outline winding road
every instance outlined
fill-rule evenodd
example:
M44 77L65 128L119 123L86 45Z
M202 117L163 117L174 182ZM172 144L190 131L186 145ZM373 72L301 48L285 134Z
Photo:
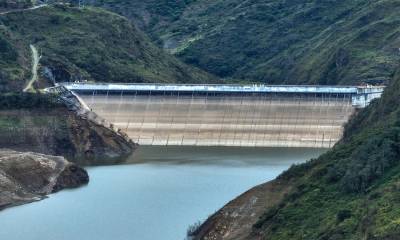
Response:
M34 6L29 8L21 9L11 10L3 12L0 12L0 15L5 15L11 13L21 12L33 10L41 8L47 6L47 4L42 4L40 5Z
M35 46L31 44L30 47L30 48L32 52L32 77L31 79L23 90L25 92L26 92L32 89L33 84L37 81L38 77L38 69L39 63L41 56L39 56L38 51Z
M30 47L32 54L32 77L31 79L23 90L25 92L26 92L33 88L32 87L35 81L37 81L38 77L38 73L37 72L41 56L39 56L38 52L36 48L36 47L31 44ZM40 5L39 5L24 9L19 9L2 12L0 12L0 15L5 15L10 13L14 13L21 12L30 11L34 10L48 6L47 4L42 4Z

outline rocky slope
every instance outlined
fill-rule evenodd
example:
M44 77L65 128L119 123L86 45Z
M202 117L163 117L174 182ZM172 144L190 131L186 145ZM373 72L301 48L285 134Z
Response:
M215 0L181 0L177 1L167 0L91 0L92 4L103 7L127 16L152 37L153 41L175 54L187 63L197 66L221 77L234 78L278 84L355 84L364 81L378 82L390 79L399 58L400 36L399 17L400 6L397 0L382 0L376 1L354 0L329 1L311 0L297 0L293 1L281 0L274 1L268 0Z
M97 8L87 8L81 9L63 4L59 4L23 11L0 14L0 91L18 91L24 88L31 74L31 52L28 46L33 45L41 55L39 66L40 83L35 85L40 87L53 82L84 80L106 82L210 82L217 81L215 77L202 71L184 64L170 55L164 52L151 43L145 35L134 27L126 18Z
M260 185L252 189L230 202L206 221L202 225L195 233L193 240L198 239L205 239L209 240L222 239L249 239L253 229L253 225L257 222L261 215L265 210L274 206L280 202L289 191L293 190L294 182L283 180L276 180L271 182Z
M305 164L293 166L275 180L252 189L228 204L206 221L197 231L194 239L267 239L271 240L280 239L314 239L318 240L349 239L381 239L392 240L399 239L400 233L400 200L400 88L400 73L397 73L382 98L360 112L348 125L346 129L345 138L330 151L317 159L312 160Z
M16 151L0 149L0 210L9 207L40 200L44 198L49 194L67 188L75 188L88 183L89 178L85 170L67 161L62 157L51 156L29 152L16 152Z
M19 94L15 95L0 95L0 136L0 148L9 148L22 151L30 151L53 155L60 155L65 157L69 160L84 165L89 164L93 165L98 164L112 164L120 162L132 154L136 148L135 144L114 131L100 124L90 120L86 115L77 115L76 111L68 110L64 104L56 103L49 100L46 96L31 94Z

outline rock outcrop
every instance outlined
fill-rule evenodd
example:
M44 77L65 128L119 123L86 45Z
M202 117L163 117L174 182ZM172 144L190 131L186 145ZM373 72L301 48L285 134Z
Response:
M87 172L83 169L74 164L69 162L62 157L46 155L30 152L18 152L4 149L0 151L0 210L9 207L23 204L35 201L41 200L51 193L56 192L65 188L74 188L88 183L89 179Z
M83 165L98 165L113 164L122 162L133 153L138 146L133 142L120 130L113 128L84 105L84 103L79 101L79 97L67 91L60 94L55 100L48 95L35 95L27 96L23 94L19 94L8 96L3 96L3 100L2 104L6 107L0 108L0 148L6 148L18 151L29 151L52 155L62 156L71 161ZM27 104L32 101L37 101L37 104ZM57 101L57 104L51 102Z
M251 189L230 202L210 217L197 229L193 232L193 236L189 236L194 240L243 240L258 239L258 236L252 236L252 228L253 226L263 214L266 208L269 208L279 203L289 191L291 191L293 187L293 183L284 179L278 179L276 180L262 184Z
M113 164L121 162L131 155L136 148L134 143L126 140L123 136L117 134L111 129L79 116L74 112L61 107L60 108L44 109L17 109L0 111L0 137L0 148L6 148L18 151L29 151L52 155L62 156L72 162L82 165L98 165Z

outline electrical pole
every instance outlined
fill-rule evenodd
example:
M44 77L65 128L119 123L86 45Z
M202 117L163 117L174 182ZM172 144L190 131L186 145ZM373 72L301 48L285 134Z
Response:
M78 0L78 8L81 8L79 9L84 8L84 0Z

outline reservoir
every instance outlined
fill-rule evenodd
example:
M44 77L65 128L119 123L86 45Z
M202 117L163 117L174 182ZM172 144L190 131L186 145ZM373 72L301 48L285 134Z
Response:
M135 155L124 164L109 166L93 166L87 167L90 178L89 185L78 189L62 191L42 201L0 211L0 239L15 240L68 240L72 239L91 240L184 240L188 226L199 221L203 221L229 201L254 186L273 179L293 164L304 162L323 153L325 149L299 148L250 148L228 147L174 147L151 146L139 148Z

